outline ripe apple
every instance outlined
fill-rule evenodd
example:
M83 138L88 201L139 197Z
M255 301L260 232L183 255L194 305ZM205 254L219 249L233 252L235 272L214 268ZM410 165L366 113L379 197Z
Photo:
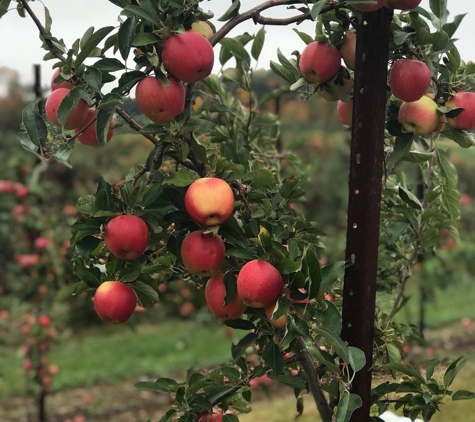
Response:
M0 180L0 194L3 193L14 193L15 191L15 182L14 182L11 180Z
M273 313L275 308L276 302L273 303L265 307L265 313L267 317L273 326L277 328L284 329L286 326L286 318L287 314L286 313L280 316L280 317L273 321L272 318Z
M427 91L431 82L431 73L429 68L423 61L408 59L398 59L393 65L390 74L390 84L391 90L394 96L406 102L418 101Z
M237 319L244 313L247 307L243 302L240 296L237 293L228 305L225 305L226 289L224 283L225 274L221 273L210 278L207 282L205 288L205 297L207 305L212 315L222 321Z
M82 134L77 137L78 142L85 145L92 146L100 146L97 136L96 131L96 121L94 121ZM79 133L83 128L97 117L98 110L94 108L89 108L84 124L79 127L75 129L75 134ZM109 129L107 133L107 142L111 139L114 133L114 129ZM116 120L112 119L110 125L111 126L115 125L115 121Z
M412 102L404 102L401 106L398 113L398 119L406 132L412 132L417 136L428 134L436 130L440 122L437 107L437 103L427 96L423 95L419 100Z
M75 86L72 82L65 80L62 81L56 84L54 82L56 78L60 75L61 69L57 68L53 74L50 85L51 86L51 90L53 91L59 88L65 88L69 90L73 89Z
M190 30L182 34L175 34L166 41L162 53L162 60L165 67L169 73L179 80L189 83L195 83L205 78L211 73L214 63L214 52L211 44L206 37L199 33L192 30Z
M410 10L415 8L416 7L420 4L422 0L388 0L386 7L390 9Z
M213 411L213 413L211 414L207 413L200 417L201 418L197 421L200 422L222 422L223 418L224 415L222 413L218 413Z
M447 117L447 123L453 128L457 129L470 130L475 128L475 92L458 92L453 96L449 97L445 105L449 107L460 107L465 109L457 117Z
M128 320L133 313L137 303L136 295L133 289L127 284L117 281L106 281L99 286L96 291L93 299L94 301L94 308L99 317L103 320L115 324L119 324Z
M20 199L24 198L24 197L28 196L29 192L29 191L28 187L20 183L16 183L15 186L15 196Z
M381 8L386 5L388 0L377 0L377 3L373 4L358 4L360 3L355 4L351 4L351 7L358 11L363 12L372 12L377 10Z
M347 94L352 87L353 81L347 69L342 67L335 77L334 77L329 81L319 86L316 91L318 95L319 95L328 101L338 101L338 94Z
M18 263L21 268L26 269L37 264L40 260L40 256L37 254L16 254L14 257L16 262Z
M353 103L353 98L351 98L348 102L344 102L340 100L338 102L337 109L339 118L342 124L351 127L352 125Z
M349 30L345 33L344 40L340 47L340 53L346 66L351 70L355 70L356 41L357 32L355 28Z
M49 326L51 322L51 320L49 316L45 315L41 315L38 319L38 324L39 322L40 327L45 328Z
M202 35L209 39L214 35L213 30L209 24L207 22L203 21L196 21L198 22L194 22L191 26L191 30L201 34Z
M207 227L219 225L225 222L233 212L234 206L234 194L231 188L224 180L218 178L211 177L207 178L202 178L195 181L188 187L184 200L185 207L188 214L192 220L201 225Z
M189 273L195 275L202 277L211 276L216 274L220 271L225 259L225 246L220 235L204 234L202 230L189 233L184 239L181 246L181 255L183 264Z
M336 47L325 42L314 41L306 46L300 57L299 64L300 71L305 78L311 82L318 84L324 83L334 77L340 68L341 64L341 57Z
M268 262L255 259L246 263L241 269L237 278L237 290L244 303L251 307L260 308L264 308L274 303L282 292L283 284L282 276L274 266Z
M45 112L48 119L54 124L60 126L57 115L59 107L64 98L70 91L68 88L58 88L51 93L47 99L45 105ZM87 103L84 99L80 99L76 107L72 111L64 123L64 128L68 130L76 128L83 125L86 119L89 108Z
M137 84L136 91L136 101L139 108L143 113L146 116L155 123L160 124L170 121L183 111L185 100L185 89L180 81L173 77L168 77L169 85L165 85L159 80L152 76L148 76L143 79ZM205 37L198 35L202 38Z
M122 215L114 218L107 223L104 233L105 244L112 253L119 258L128 260L137 258L143 254L147 247L149 239L149 233L146 223L140 218L134 215Z
M40 252L42 252L52 243L52 239L39 236L41 237L36 238L34 242L34 245L36 249Z

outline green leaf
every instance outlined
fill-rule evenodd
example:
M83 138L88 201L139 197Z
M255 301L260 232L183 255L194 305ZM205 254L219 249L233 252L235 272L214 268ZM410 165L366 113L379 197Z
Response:
M274 376L282 374L284 367L283 355L279 347L271 340L267 344L264 349L262 356L267 365L271 367Z
M325 328L315 328L314 331L316 334L322 336L326 341L329 347L331 347L337 354L339 356L348 364L349 362L349 353L348 349L346 345L340 337L331 331Z
M300 263L294 261L287 258L283 258L285 259L280 260L275 266L279 272L280 273L284 275L292 273L298 271L300 267Z
M225 287L226 293L226 297L225 295L224 302L225 306L230 304L231 302L235 297L237 293L237 280L236 276L233 271L229 271L225 274L223 282Z
M311 10L311 16L312 20L316 20L321 11L327 2L326 0L318 0L313 6Z
M399 187L399 195L402 200L406 203L413 208L417 210L421 210L422 209L422 205L419 200L413 193L406 189L400 186Z
M452 383L456 375L462 368L465 364L467 360L467 356L461 356L452 363L447 369L444 375L444 380L443 378L445 388L448 389L449 387Z
M222 22L230 20L232 18L238 14L241 5L239 0L235 0L237 1L232 2L231 6L227 9L225 13L219 18L217 20Z
M111 107L99 108L97 115L96 124L96 134L99 145L105 145L107 142L107 137L111 122L114 116L116 108L115 106L109 106Z
M85 80L94 90L99 91L101 87L102 81L102 74L100 70L93 66L87 66L84 72L83 76Z
M25 126L26 131L30 139L37 147L41 147L46 141L47 135L47 128L45 123L42 117L40 116L38 106L36 102L32 102L23 109L22 114L22 121Z
M321 269L322 279L320 286L320 293L326 290L339 280L343 278L345 270L345 261L340 261L335 263L325 266Z
M283 384L297 389L302 390L306 388L306 381L298 376L295 376L282 374L275 377L273 375L273 380L275 381Z
M262 169L257 172L254 177L253 186L258 189L263 187L270 186L274 183L274 176L270 171L266 169Z
M442 29L443 29L451 39L458 28L461 22L466 15L467 14L462 14L460 15L456 15L452 23L450 23L443 25Z
M310 248L306 251L305 260L306 272L309 282L309 286L308 290L309 298L313 298L317 296L320 290L320 286L322 281L322 275L319 261L314 251Z
M430 0L430 8L431 10L437 18L442 19L444 16L447 10L447 0Z
M239 422L239 420L235 415L231 414L225 414L222 419L222 422Z
M400 372L409 376L415 378L421 383L425 383L424 377L421 375L420 371L415 368L410 366L406 366L405 364L401 363L390 363L386 365L386 368L390 370L394 370Z
M227 326L231 328L245 330L251 330L255 329L255 325L250 321L241 319L238 319L234 320L226 320L222 322Z
M149 285L141 281L136 281L130 285L134 290L138 298L140 304L144 307L150 306L154 303L158 302L158 292Z
M452 140L458 144L463 148L469 148L475 145L475 135L471 132L461 130L457 130L449 128L442 131L441 134L447 138Z
M78 69L84 61L93 51L98 45L114 28L113 26L108 26L102 28L97 31L92 35L90 37L83 47L82 47L80 52L77 56L73 68Z
M11 2L11 0L0 0L0 18L7 13L9 7Z
M405 157L409 152L413 143L413 137L397 137L394 146L394 148L389 157L388 166L389 169L392 169L397 162Z
M349 357L349 363L355 372L360 371L365 366L366 362L366 360L365 355L363 351L355 347L350 346L348 347Z
M130 15L121 25L118 32L118 41L119 51L123 59L123 60L127 60L135 33L136 19L136 15Z
M460 391L456 391L452 396L452 399L453 401L458 400L464 400L471 399L475 399L475 393L465 390L458 390Z
M74 110L78 103L82 98L84 91L84 87L78 86L71 90L63 99L59 107L57 113L58 121L62 126L67 119L70 113Z
M436 157L437 155L437 161L439 165L441 171L441 175L446 179L449 185L454 188L457 186L458 180L457 171L451 160L448 152L437 148Z
M425 377L428 382L431 379L436 367L438 366L439 362L438 358L430 361L426 369Z
M457 220L460 214L461 202L461 197L459 192L454 188L447 186L442 186L442 204L444 208L449 214L453 221Z
M355 394L350 394L346 389L342 395L339 402L338 407L336 414L336 422L348 422L350 419L353 412L357 409L362 406L362 402L361 397Z
M125 67L120 61L114 58L106 58L96 61L93 65L93 66L103 72L113 72L121 70L123 70Z
M196 178L191 172L187 171L179 170L181 171L176 172L170 176L164 179L162 183L165 185L170 185L180 187L184 187L188 186L196 180Z
M56 161L70 168L72 168L72 166L70 162L70 156L72 149L70 145L66 143L62 143L59 148L53 155Z
M223 38L220 42L222 48L229 51L237 60L245 64L247 70L250 66L250 58L249 54L241 43L237 40L233 38ZM221 64L225 64L222 61Z
M314 41L314 39L309 35L294 28L293 27L293 31L297 33L304 43L307 45Z
M401 361L401 356L398 348L392 343L386 342L385 344L386 346L388 358L390 363L400 363Z
M232 386L220 386L213 388L206 396L206 398L209 402L214 403L219 403L221 399L229 395L230 393L234 391L234 387Z
M331 302L326 301L327 309L321 313L322 322L322 326L338 335L340 335L342 328L342 318L340 312L336 306Z
M251 47L251 53L252 57L256 60L258 60L264 44L266 31L264 27L262 27L258 32L255 37Z
M158 27L162 27L163 25L161 21L159 16L149 0L143 0L140 2L140 6L131 5L124 8L124 10L128 11L141 18L148 22L149 22Z
M137 382L134 387L138 390L152 391L159 392L169 393L170 391L168 387L159 383L155 382L148 382L144 381L146 382Z

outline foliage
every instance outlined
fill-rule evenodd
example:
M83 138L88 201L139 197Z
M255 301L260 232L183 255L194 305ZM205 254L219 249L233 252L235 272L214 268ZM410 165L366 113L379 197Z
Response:
M341 302L333 302L327 294L339 290L347 262L321 263L324 229L295 211L295 202L304 201L305 168L295 154L279 149L279 117L256 107L287 92L298 91L304 99L314 94L317 87L304 79L299 70L299 52L288 58L279 52L277 62L270 63L272 70L286 82L283 87L258 99L252 89L252 65L258 58L265 42L265 28L260 28L256 33L227 37L228 32L245 18L263 22L260 12L273 5L267 2L248 12L240 13L240 2L236 0L219 20L225 24L210 40L221 47L218 59L223 70L194 85L188 83L185 109L172 123L138 125L121 107L133 87L149 73L164 82L167 75L160 56L167 38L190 29L192 23L213 17L201 9L198 0L143 2L111 1L120 8L120 27L90 28L69 48L51 33L51 18L46 7L45 25L37 23L48 59L76 84L58 109L59 120L64 122L81 97L99 110L96 123L99 143L103 145L114 113L121 118L119 125L128 125L151 140L151 151L144 166L132 168L122 182L112 184L99 179L95 193L81 197L77 206L79 217L72 227L73 268L79 280L74 294L96 289L104 281L119 280L132 286L141 306L148 307L160 299L159 287L181 279L203 287L205 280L189 274L181 263L180 246L186 233L199 228L185 212L184 197L188 186L200 177L213 176L225 180L234 190L236 201L233 215L223 224L208 231L221 235L226 245L226 302L236 294L236 278L243 264L254 258L271 262L283 276L285 288L269 320L262 309L248 308L243 319L225 322L231 327L248 331L232 348L232 362L208 372L190 370L184 383L165 378L137 384L138 388L167 393L174 397L174 405L161 420L191 421L216 407L242 412L248 411L252 381L264 375L293 388L298 400L308 389L317 397L325 391L330 399L315 403L326 422L335 415L337 422L349 421L354 410L361 406L361 398L350 391L354 375L366 365L364 353L341 340ZM435 253L443 238L441 232L444 228L456 237L460 206L456 172L448 153L440 144L446 138L465 148L472 146L474 134L446 127L437 134L421 137L404 133L396 116L401 102L388 94L388 117L385 143L386 175L382 199L379 283L380 289L397 292L391 311L377 313L373 368L389 370L396 380L403 373L403 383L383 383L372 390L372 401L379 416L393 401L409 416L430 420L445 395L456 399L471 398L473 394L448 390L466 358L458 358L447 368L442 382L431 377L438 362L431 363L424 374L400 361L404 343L419 336L414 327L395 323L392 318L402 308L404 287L418 261ZM461 111L443 105L450 95L461 89L474 90L473 65L462 62L452 38L463 16L447 22L446 2L433 0L430 12L419 7L393 18L390 62L402 56L420 59L430 67L434 81L432 88L441 113L450 117ZM77 136L49 124L35 102L24 108L22 130L19 136L21 145L43 161L54 160L69 165L72 146ZM317 20L316 36L298 32L304 43L323 38L340 47L345 31L362 18L350 5L367 1L328 2L320 0L300 3L298 18ZM103 239L104 227L111 218L126 213L138 215L147 223L151 236L146 253L135 260L123 261L109 252ZM34 16L26 1L18 0L17 12ZM286 329L277 328L270 322L285 315ZM135 61L135 70L126 69L126 59ZM257 360L248 359L249 349L257 353ZM244 102L236 100L236 88L243 94ZM233 57L236 66L224 68ZM121 59L110 56L117 51ZM288 167L282 172L283 160Z

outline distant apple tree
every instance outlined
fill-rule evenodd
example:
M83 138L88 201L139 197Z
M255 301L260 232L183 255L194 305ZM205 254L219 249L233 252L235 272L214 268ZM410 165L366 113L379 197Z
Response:
M303 397L310 392L324 422L375 421L391 405L409 417L430 420L446 395L455 400L474 398L473 393L448 389L466 358L455 359L440 377L439 360L432 360L424 371L403 362L403 345L421 336L415 328L392 320L405 303L404 288L415 266L424 256L436 254L444 229L456 239L461 197L457 190L457 172L446 149L451 141L466 149L474 144L475 112L475 64L463 62L454 43L454 34L464 15L448 20L447 0L430 0L430 12L418 6L421 1L389 0L284 0L264 1L243 12L239 0L231 1L227 12L212 24L213 13L200 8L207 4L198 0L109 0L117 6L120 25L89 29L69 47L52 32L52 20L46 5L44 22L35 15L28 0L0 0L0 17L15 7L21 17L29 16L36 24L47 59L57 71L52 80L52 93L45 104L31 103L24 110L19 144L42 160L68 164L75 142L104 145L116 127L127 126L150 140L150 158L140 167L130 169L124 180L111 185L100 179L96 192L80 198L76 207L80 216L72 226L73 263L77 277L76 293L103 287L95 308L103 319L118 323L127 320L137 303L145 308L160 300L160 286L180 278L205 289L210 311L228 326L248 332L232 348L232 361L211 371L190 371L183 383L166 378L136 384L138 388L171 394L175 402L160 421L237 421L240 413L250 411L251 383L264 375L293 389L299 415L304 411ZM304 200L302 165L296 156L279 148L279 116L261 111L261 105L290 91L298 91L304 99L316 93L331 101L337 100L341 121L352 128L347 255L342 261L320 264L324 228L295 211L293 203ZM266 25L288 26L307 20L315 21L315 33L308 34L293 28L303 41L290 58L280 52L270 68L286 82L284 87L260 99L251 91L252 71L265 44ZM151 121L142 127L121 106L134 88L138 106ZM376 288L394 293L393 309L379 311L374 304ZM247 19L257 23L256 34L226 35ZM395 379L371 386L371 372L382 371ZM288 18L266 17L263 13L287 4ZM211 73L215 61L212 46L221 46L216 58L222 69L216 74ZM245 103L236 100L236 88L248 94ZM249 349L257 351L258 361L247 359ZM126 291L126 305L116 305Z

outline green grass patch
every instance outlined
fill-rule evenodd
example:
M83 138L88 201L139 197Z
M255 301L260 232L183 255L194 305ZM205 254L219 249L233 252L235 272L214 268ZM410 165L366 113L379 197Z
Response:
M106 384L143 375L154 377L165 376L174 371L184 372L191 367L200 368L226 363L231 360L230 341L225 335L225 326L212 323L207 327L190 321L167 321L151 325L138 326L136 330L132 331L120 326L86 332L75 335L54 347L49 355L50 362L59 365L60 371L54 381L55 391L67 388L85 387L100 383ZM0 382L0 396L15 395L22 394L24 387L24 371L21 364L23 359L15 349L2 356L2 364Z

